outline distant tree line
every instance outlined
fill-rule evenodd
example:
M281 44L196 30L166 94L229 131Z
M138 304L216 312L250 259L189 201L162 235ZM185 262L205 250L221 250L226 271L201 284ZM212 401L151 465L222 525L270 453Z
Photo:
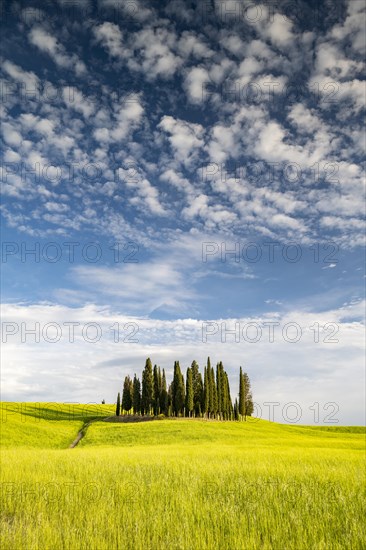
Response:
M164 415L168 417L190 417L225 420L244 420L253 413L253 401L249 377L240 366L239 379L239 395L233 405L230 393L229 379L221 361L216 366L216 373L208 357L202 378L197 362L193 361L187 369L185 381L178 361L174 362L173 381L167 386L165 370L156 365L152 366L151 358L147 358L140 380L135 374L133 380L127 375L124 380L122 394L118 391L116 406L116 415L126 414L143 415Z

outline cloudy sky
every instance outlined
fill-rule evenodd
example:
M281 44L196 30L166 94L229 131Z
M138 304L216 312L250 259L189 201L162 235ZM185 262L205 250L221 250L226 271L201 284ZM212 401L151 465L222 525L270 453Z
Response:
M140 372L148 355L170 374L176 358L184 369L196 358L202 369L209 354L214 364L221 359L229 373L233 398L237 392L237 372L240 365L249 373L258 410L268 420L270 403L275 403L274 421L362 424L365 420L364 319L364 104L365 8L362 0L332 2L324 0L254 2L247 0L182 2L60 0L52 2L3 2L1 98L3 160L2 167L2 400L113 402L125 375Z

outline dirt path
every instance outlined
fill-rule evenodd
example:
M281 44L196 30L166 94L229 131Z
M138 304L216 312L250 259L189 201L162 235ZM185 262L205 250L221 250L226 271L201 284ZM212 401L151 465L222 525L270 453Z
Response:
M75 448L83 437L86 435L87 430L91 423L95 422L101 419L94 419L83 424L82 428L81 429L78 433L77 436L74 441L70 444L69 448Z

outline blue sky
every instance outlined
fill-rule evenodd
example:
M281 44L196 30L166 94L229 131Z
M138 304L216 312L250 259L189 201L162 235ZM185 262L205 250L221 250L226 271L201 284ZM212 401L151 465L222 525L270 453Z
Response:
M170 372L175 358L185 367L195 358L203 368L208 354L214 362L222 360L232 378L232 393L235 398L239 364L249 372L257 402L301 403L304 413L301 421L312 422L310 405L337 403L340 423L364 422L364 172L364 97L365 14L363 2L254 2L247 1L171 2L60 1L50 3L5 3L1 83L2 141L2 202L3 234L2 257L3 346L2 399L112 401L124 375L140 371L147 355ZM138 342L114 342L112 324L121 323L123 340L136 325ZM96 322L103 333L97 342L86 341L81 327ZM46 323L57 323L63 331L56 343L41 332ZM301 338L290 343L282 333L288 323L301 327ZM263 331L259 341L245 341L247 323ZM279 322L279 332L270 343L262 324ZM21 332L39 322L40 342ZM63 323L79 322L73 343ZM239 330L239 341L223 333L222 322L230 330ZM319 323L319 342L315 341L315 323ZM203 341L209 325L213 334Z

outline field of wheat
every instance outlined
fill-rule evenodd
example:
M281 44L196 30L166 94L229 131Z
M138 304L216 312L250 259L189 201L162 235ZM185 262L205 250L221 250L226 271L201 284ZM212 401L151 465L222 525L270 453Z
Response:
M243 422L225 422L188 419L168 419L139 423L109 423L101 420L115 413L113 406L3 403L1 413L1 489L2 493L1 530L1 549L6 550L117 549L145 550L166 548L179 550L312 549L366 549L365 462L365 429L358 427L329 428L282 425L254 419ZM85 435L72 450L70 446L83 426Z

